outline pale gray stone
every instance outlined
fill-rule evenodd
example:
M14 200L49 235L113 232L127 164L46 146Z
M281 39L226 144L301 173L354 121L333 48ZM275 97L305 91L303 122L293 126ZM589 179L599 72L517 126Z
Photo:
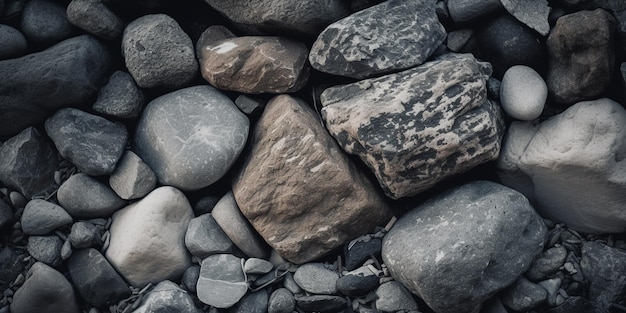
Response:
M294 274L294 279L299 286L304 290L310 293L317 294L323 294L332 295L337 293L336 283L339 278L339 274L335 271L327 269L320 263L307 263L299 267Z
M386 195L395 199L414 195L431 187L443 179L468 170L482 163L496 159L499 153L501 139L504 134L504 125L499 106L487 99L486 82L491 72L490 64L478 61L470 54L447 54L436 60L403 72L326 89L321 96L322 109L321 113L331 134L346 152L356 155L373 171Z
M518 20L539 33L544 36L548 34L550 30L550 26L548 20L551 8L546 0L501 0L502 6L512 15Z
M112 40L120 37L124 29L124 21L114 13L104 4L102 0L72 0L67 7L66 11L68 20L74 25L94 35L107 40Z
M391 281L383 284L378 287L375 293L378 298L375 302L376 309L385 312L390 312L418 310L418 306L411 294L399 281Z
M421 64L433 54L446 37L445 28L439 23L435 10L435 1L389 0L353 14L328 26L318 37L311 49L309 60L313 68L322 72L361 79L413 67Z
M196 288L198 297L203 303L219 308L229 308L239 301L247 293L248 287L245 275L242 268L243 260L235 256L228 254L216 254L208 257L202 261L200 275Z
M76 295L72 286L65 276L53 268L40 262L36 262L30 269L25 282L15 293L13 297L13 301L10 306L10 312L15 313L49 312L62 313L77 313L82 312L79 308Z
M203 311L195 305L194 298L187 292L171 281L167 280L160 281L150 292L148 292L142 300L142 304L132 313L145 313L168 312L203 313Z
M185 244L190 253L200 259L203 259L213 254L228 253L233 253L237 250L235 245L232 241L221 228L210 213L207 213L190 220L185 236Z
M145 104L145 97L143 92L138 86L130 74L123 71L115 71L110 77L106 85L101 88L98 94L98 98L92 107L94 111L104 114L125 119L134 119L139 116Z
M53 203L40 199L33 199L27 203L22 214L21 221L21 226L24 233L28 235L44 235L48 234L54 230L72 223L73 219L63 208Z
M508 69L505 73L501 82L500 95L500 99L503 110L510 116L519 120L532 120L538 118L541 114L547 99L548 93L547 85L541 76L533 69L524 65L517 65Z
M59 188L57 194L57 198L60 204L72 217L85 219L96 218L106 218L116 211L125 206L127 202L119 197L109 186L86 174L81 173L70 176Z
M26 52L28 47L26 39L22 33L18 30L8 25L0 24L0 40L3 44L0 47L0 60L14 58L22 55Z
M129 200L141 198L153 190L157 183L157 177L147 164L145 164L133 151L126 151L118 163L114 171L109 178L109 185L121 199Z
M61 249L63 245L63 240L54 234L50 236L29 236L28 241L26 247L28 252L32 257L38 261L42 262L51 266L55 267L60 265L62 260L61 257Z
M251 258L247 259L244 265L244 272L248 274L266 274L270 272L273 268L274 267L272 263L266 260L258 258Z

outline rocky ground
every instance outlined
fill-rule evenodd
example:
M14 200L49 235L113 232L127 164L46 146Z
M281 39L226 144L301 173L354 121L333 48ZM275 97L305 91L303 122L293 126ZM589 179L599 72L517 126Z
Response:
M438 313L573 312L626 312L626 67L626 2L599 0L313 0L309 1L261 0L110 1L90 0L0 0L0 292L0 313L291 312L434 312Z

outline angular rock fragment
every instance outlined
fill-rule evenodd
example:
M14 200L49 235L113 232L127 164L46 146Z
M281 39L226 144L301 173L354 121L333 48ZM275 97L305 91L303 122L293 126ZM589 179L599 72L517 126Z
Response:
M548 5L548 1L544 0L500 0L505 9L518 20L539 33L544 36L548 34L550 30L550 26L548 22L548 17L551 9Z
M26 281L15 293L13 297L13 302L10 306L10 312L15 313L49 312L64 313L77 313L81 312L78 305L77 298L72 285L65 277L65 276L53 268L38 261L32 266L27 275Z

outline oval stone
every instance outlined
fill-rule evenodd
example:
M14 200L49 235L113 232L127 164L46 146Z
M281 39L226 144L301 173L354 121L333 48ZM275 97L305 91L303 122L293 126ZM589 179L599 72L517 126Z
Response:
M547 86L544 80L535 70L530 67L522 65L517 65L508 69L503 76L500 92L501 105L506 113L513 118L521 120L532 120L538 118L542 113L548 94Z

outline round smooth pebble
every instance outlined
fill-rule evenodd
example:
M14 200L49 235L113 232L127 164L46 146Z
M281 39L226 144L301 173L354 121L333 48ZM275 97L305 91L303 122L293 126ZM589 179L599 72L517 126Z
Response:
M246 260L244 267L244 272L248 274L266 274L270 272L273 268L273 264L270 262L266 260L257 258L250 258Z
M533 69L527 66L521 65L516 65L508 69L505 73L502 80L500 91L500 96L501 104L505 112L510 116L519 120L532 120L538 118L542 112L547 98L548 92L547 85L541 76Z
M279 288L272 292L269 301L268 309L268 313L291 313L295 308L296 303L293 295L288 289L284 288Z
M0 42L4 43L0 47L0 59L7 59L17 57L25 53L28 47L26 39L22 33L18 30L8 25L0 24Z
M307 263L298 268L294 275L294 280L301 288L310 293L315 294L319 294L332 295L337 293L336 283L339 278L338 273L325 268L324 268L322 264L316 263Z

